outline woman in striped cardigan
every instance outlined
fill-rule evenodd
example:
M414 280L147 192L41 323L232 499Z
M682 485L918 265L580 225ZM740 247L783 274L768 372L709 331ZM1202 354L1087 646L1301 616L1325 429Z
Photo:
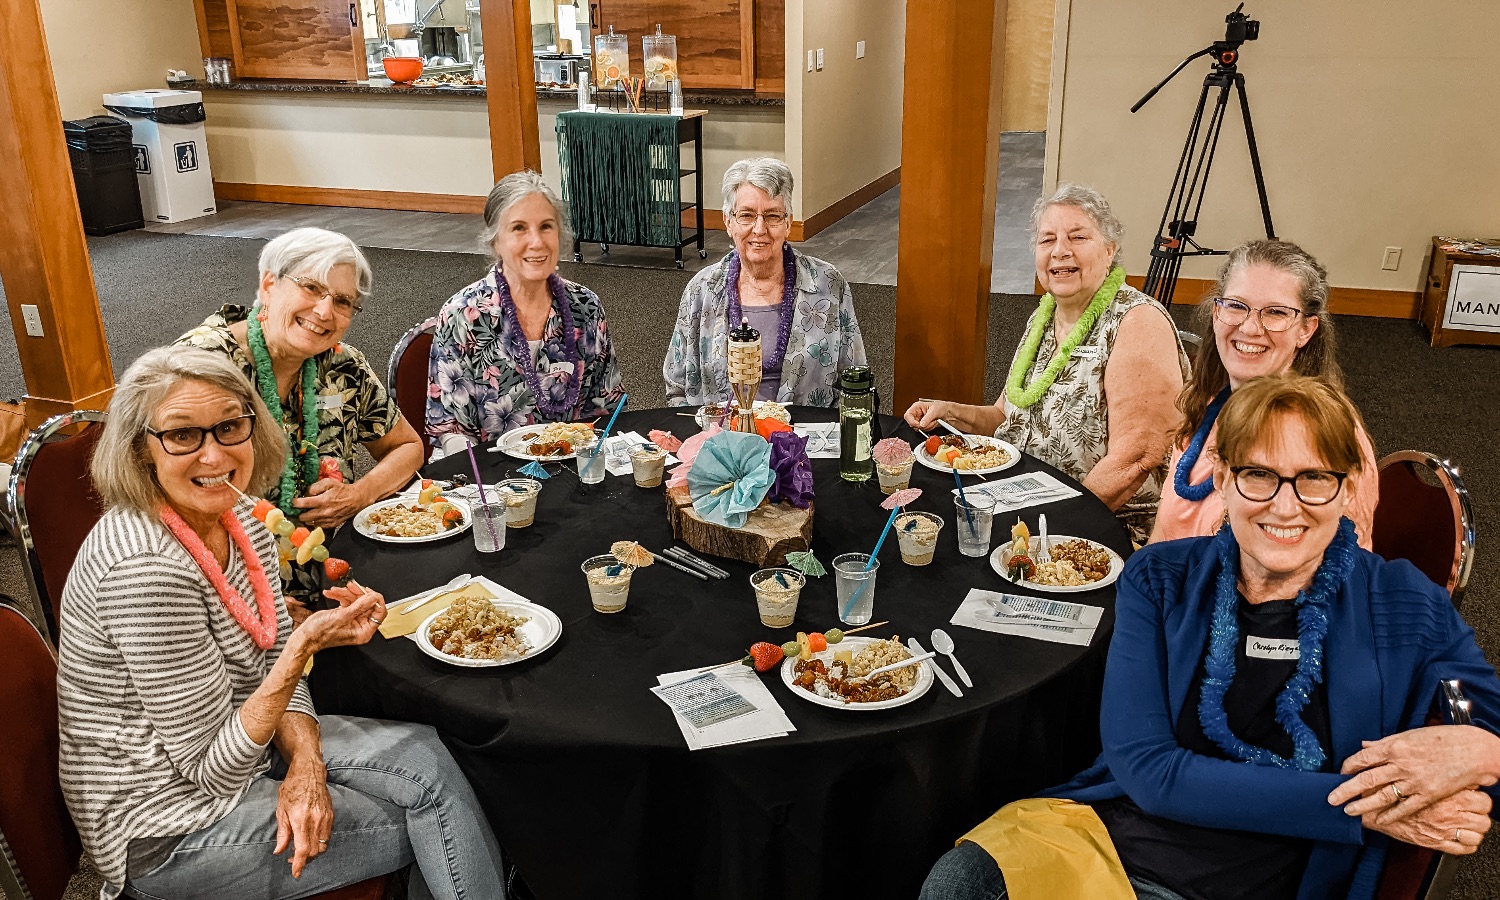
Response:
M382 596L356 584L327 592L340 606L311 614L294 632L277 580L275 539L254 517L239 491L258 492L276 483L286 452L285 438L241 372L222 355L188 348L150 350L130 367L117 387L91 468L94 482L108 509L82 546L63 593L59 656L60 771L66 802L111 898L128 886L139 897L302 897L417 863L430 894L439 898L503 897L501 854L471 789L431 727L316 715L300 675L317 649L367 642L386 613Z

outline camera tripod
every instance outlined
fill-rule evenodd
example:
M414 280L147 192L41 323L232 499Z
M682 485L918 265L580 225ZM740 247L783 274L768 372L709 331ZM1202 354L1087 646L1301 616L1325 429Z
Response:
M1259 23L1242 14L1243 4L1227 16L1226 38L1184 59L1175 69L1130 108L1134 114L1193 60L1211 55L1213 67L1204 80L1155 241L1143 290L1169 307L1177 282L1183 257L1223 255L1228 251L1205 248L1194 239L1210 172L1225 117L1231 88L1235 89L1241 109L1262 217L1268 240L1275 237L1243 76L1237 68L1241 43L1258 38ZM1212 90L1218 89L1206 125L1204 119Z

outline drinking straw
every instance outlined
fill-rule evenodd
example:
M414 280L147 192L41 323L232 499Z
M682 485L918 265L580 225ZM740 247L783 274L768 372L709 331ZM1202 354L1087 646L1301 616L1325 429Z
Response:
M628 400L628 393L622 395L605 428L600 439L600 452L585 467L585 471L591 474L592 467L605 455L603 445L608 438L618 416L625 406Z
M482 506L486 511L485 519L493 546L498 546L501 542L496 533L493 519L488 510L489 506L482 478L474 451L472 442L466 442L466 448L471 465Z
M884 541L891 529L896 518L902 507L894 506L891 511L886 523L873 550L870 555L862 572L868 572L874 565ZM845 619L868 585L870 580L866 579L860 582L841 611L840 618Z
M964 492L964 486L961 477L956 468L953 468L953 474L957 487L961 506L964 510L966 519L968 523L970 531L974 531L974 525L971 508Z

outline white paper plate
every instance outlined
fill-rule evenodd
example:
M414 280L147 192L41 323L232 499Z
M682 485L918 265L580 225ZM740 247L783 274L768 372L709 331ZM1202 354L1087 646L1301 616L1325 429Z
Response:
M1021 452L1008 442L989 436L966 434L965 439L971 443L984 444L1004 450L1009 457L1007 461L1001 465L977 469L958 469L959 475L986 475L1003 471L1015 466L1021 461ZM954 471L951 465L938 461L925 451L925 442L919 442L914 449L917 462L926 467L946 474Z
M353 520L354 529L360 534L377 541L399 544L415 544L439 541L468 531L472 524L472 511L468 503L456 497L445 495L445 499L460 511L462 518L459 526L431 535L416 537L400 537L381 534L370 525L369 518L372 513L393 506L408 506L416 504L416 496L409 495L394 497L371 505L357 513Z
M695 414L695 423L702 429L707 427L708 421L703 411L704 407L699 407ZM760 400L756 400L753 404L752 411L759 411L770 401ZM792 424L790 409L786 409L786 415L785 420L778 416L776 418L785 424L790 425ZM777 404L785 409L785 404Z
M1064 535L1049 535L1049 545L1054 546L1065 541L1084 540L1095 548L1103 550L1110 555L1111 565L1107 574L1099 581L1077 586L1055 586L1038 584L1028 581L1015 581L1006 574L1004 562L1009 556L1012 542L1007 542L994 550L990 556L991 567L1006 581L1039 591L1055 593L1074 593L1091 591L1114 583L1120 575L1124 564L1123 559L1111 549L1096 542ZM1032 535L1032 542L1038 540L1037 535Z
M523 656L501 659L468 659L449 655L437 649L428 638L428 631L433 621L447 609L438 610L422 622L415 635L419 648L426 654L441 661L455 666L476 668L504 666L529 660L547 650L560 638L563 626L559 617L551 610L538 604L504 599L491 599L492 605L512 615L529 617L527 621L517 631L526 638L531 647Z
M527 449L536 437L539 437L546 423L515 428L501 435L497 440L495 448L513 458L526 461L536 461L544 463L571 460L575 458L576 453L556 454L548 456L537 456L530 453Z
M796 656L783 660L780 672L783 683L793 694L813 704L842 710L871 711L893 708L913 702L925 694L932 687L934 676L928 660L918 664L918 678L913 688L905 694L888 700L864 703L846 703L836 699L824 697L794 685ZM832 662L835 650L849 649L857 652L865 646L880 639L851 636L813 656L827 664Z

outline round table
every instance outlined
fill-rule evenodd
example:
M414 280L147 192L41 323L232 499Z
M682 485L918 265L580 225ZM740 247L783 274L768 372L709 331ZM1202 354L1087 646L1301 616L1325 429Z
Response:
M460 572L480 573L557 612L565 627L559 643L534 659L495 669L464 669L429 658L406 638L320 652L311 680L319 711L430 723L436 727L471 781L502 845L540 900L589 897L793 898L914 896L931 865L962 833L1006 802L1068 779L1098 753L1098 709L1104 654L1113 620L1113 587L1066 597L1106 609L1091 647L1063 645L950 625L948 620L971 587L1019 592L981 560L957 553L951 477L916 465L911 484L926 491L910 508L935 512L947 520L933 564L918 569L902 564L894 536L883 547L873 611L890 624L867 635L928 638L933 627L945 627L976 686L957 699L939 684L912 704L876 713L827 709L795 697L770 673L772 692L798 730L785 737L689 753L668 707L650 692L657 675L733 659L758 639L779 642L837 625L834 577L808 580L793 629L771 630L759 624L747 564L714 557L732 578L703 582L662 564L635 572L626 611L609 616L593 612L579 563L619 540L632 538L657 551L672 541L662 488L638 489L629 475L582 486L574 470L545 481L533 527L508 531L506 548L492 558L475 552L470 534L431 544L395 546L342 530L330 548L352 565L354 577L394 600L443 583ZM836 460L812 460L817 492L813 550L826 567L837 553L870 550L886 517L877 483L842 481ZM1045 510L1053 533L1092 538L1127 556L1132 548L1125 531L1102 502L1086 491L1079 497L1024 511L1029 521ZM684 438L697 432L693 421L670 409L622 413L617 431L667 429ZM478 453L487 484L523 465L501 453ZM1042 470L1077 488L1072 479L1029 456L997 478ZM468 469L467 456L428 466L436 478ZM833 421L835 410L793 408L796 421ZM919 439L896 419L884 417L886 433ZM996 521L994 542L1002 542L1012 519Z

